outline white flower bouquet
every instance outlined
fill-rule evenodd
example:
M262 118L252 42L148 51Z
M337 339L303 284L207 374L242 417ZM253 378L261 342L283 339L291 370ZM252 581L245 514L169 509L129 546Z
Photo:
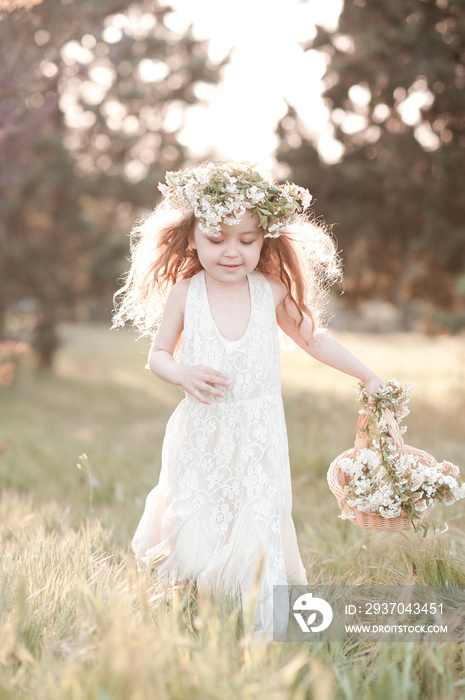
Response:
M358 391L361 404L355 447L338 456L332 463L328 471L328 484L338 500L342 512L340 517L362 527L380 530L413 529L417 531L422 529L425 536L430 524L435 529L436 523L423 523L437 500L449 505L465 497L465 488L460 479L460 472L457 466L447 461L439 463L428 453L404 444L402 434L407 430L398 426L409 412L408 406L412 384L402 385L395 379L391 379L371 396L361 382Z

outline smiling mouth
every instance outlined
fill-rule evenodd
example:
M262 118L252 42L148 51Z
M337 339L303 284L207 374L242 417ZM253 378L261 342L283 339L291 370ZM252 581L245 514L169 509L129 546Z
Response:
M222 267L231 268L236 268L241 266L241 264L221 264Z

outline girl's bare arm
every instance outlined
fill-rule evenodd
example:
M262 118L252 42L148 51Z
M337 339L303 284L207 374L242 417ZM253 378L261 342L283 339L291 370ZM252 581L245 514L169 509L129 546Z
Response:
M310 355L321 362L360 380L365 384L369 392L373 393L384 383L377 374L363 363L324 329L318 329L312 334L312 322L306 316L299 330L296 325L300 318L295 303L285 300L286 288L282 282L268 277L271 284L276 304L276 315L278 324L285 333Z
M212 368L200 365L190 367L180 364L174 359L173 354L183 329L185 301L189 282L183 281L174 285L168 295L165 305L162 319L149 351L148 366L153 373L161 379L170 383L180 386L190 393L203 403L211 403L205 397L202 392L210 393L217 396L223 396L222 392L213 385L218 384L227 386L230 380L224 375Z

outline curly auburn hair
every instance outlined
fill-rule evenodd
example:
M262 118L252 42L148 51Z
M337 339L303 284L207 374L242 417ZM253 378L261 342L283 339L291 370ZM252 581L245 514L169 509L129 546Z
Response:
M174 210L164 201L144 220L135 224L131 232L130 257L131 267L123 277L123 285L114 295L113 329L124 325L129 321L143 336L155 334L160 321L165 299L170 289L176 282L190 278L202 269L196 250L190 247L196 221L193 211ZM300 316L299 330L305 315L311 320L314 328L322 324L322 315L330 286L341 278L341 263L332 235L325 225L302 215L298 221L287 228L278 238L265 238L256 270L278 277L287 288L286 298L295 304Z

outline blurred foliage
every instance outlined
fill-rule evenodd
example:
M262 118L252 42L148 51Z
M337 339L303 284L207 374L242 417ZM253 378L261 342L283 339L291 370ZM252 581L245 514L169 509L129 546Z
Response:
M35 5L40 4L44 0L0 0L0 13L5 12L12 12L19 9L29 9Z
M189 156L178 137L187 106L198 101L205 84L218 82L222 65L210 63L207 42L195 40L185 19L159 0L73 2L69 0L48 0L28 11L18 9L0 21L0 233L1 283L0 336L5 312L25 297L34 300L48 330L61 318L73 318L87 304L104 305L110 322L111 301L128 252L127 234L136 210L156 204L158 180L162 180L166 170L180 167Z
M454 329L465 324L465 298L463 281L465 277L465 116L465 2L461 0L406 0L401 3L391 3L386 0L358 0L344 3L337 30L329 32L320 27L314 40L308 42L303 48L325 52L328 60L324 94L335 139L343 146L342 158L335 164L327 164L320 158L314 142L292 105L277 127L280 143L276 158L290 167L294 179L317 196L316 213L339 225L334 230L343 251L347 296L352 304L373 296L393 302L402 311L405 328L410 327L412 308L438 321L437 309L443 310L442 319L452 321L438 327Z
M16 376L19 362L21 357L29 352L31 347L28 343L11 341L0 342L0 388L12 385Z

